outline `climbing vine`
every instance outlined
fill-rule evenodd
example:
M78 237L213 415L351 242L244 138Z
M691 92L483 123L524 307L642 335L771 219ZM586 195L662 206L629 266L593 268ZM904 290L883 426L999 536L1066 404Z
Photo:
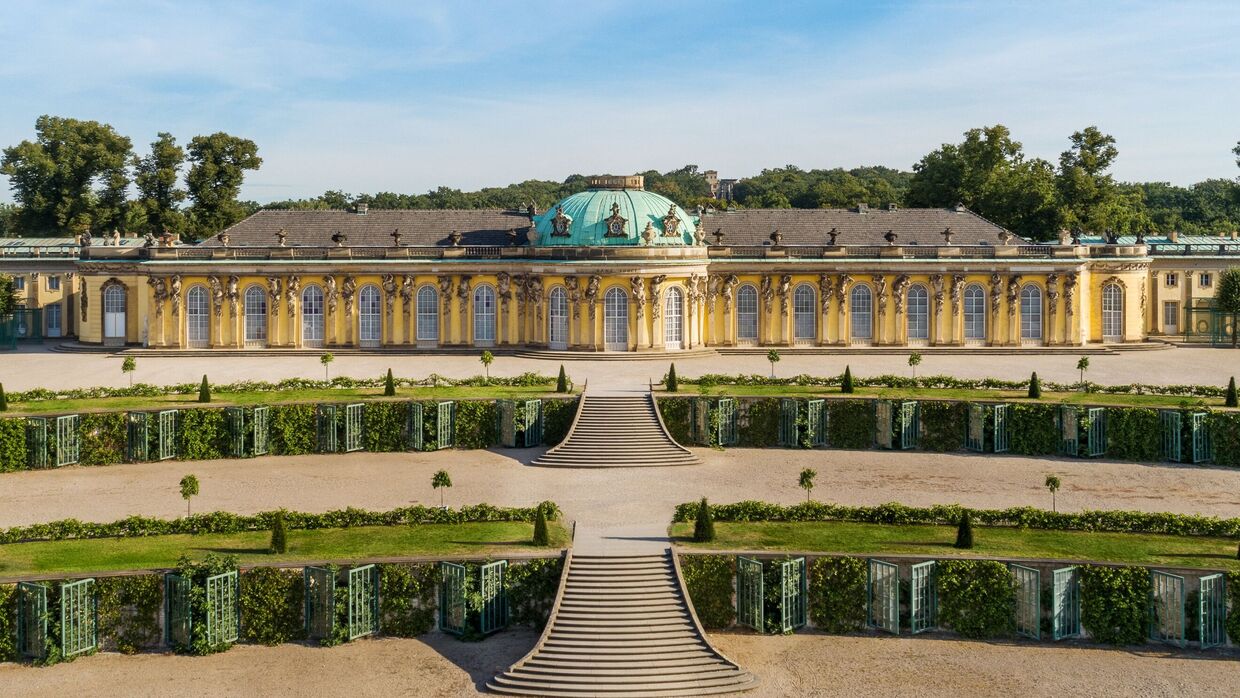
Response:
M162 639L163 629L160 623L161 610L163 602L163 578L155 573L141 575L98 578L94 586L98 595L99 633L101 641L108 640L106 646L124 654L131 654L158 646Z
M439 567L433 563L404 564L403 563L380 564L380 630L385 635L397 637L415 637L434 629L436 608L436 586L439 576Z
M861 400L832 400L827 403L828 415L828 429L827 442L832 448L853 449L867 449L873 446L875 439L875 420L873 402Z
M866 620L867 586L867 564L864 559L851 557L829 558L817 558L810 564L808 594L809 616L815 627L827 633L845 633L863 630Z
M729 627L734 623L736 616L733 600L733 583L735 576L735 561L732 556L720 555L685 555L679 558L686 588L696 614L703 627L709 629L720 629Z
M1142 567L1111 567L1087 565L1079 568L1080 576L1081 623L1095 641L1106 644L1121 645L1144 644L1149 614L1149 602L1152 584L1149 571Z
M241 637L248 642L271 646L304 638L304 584L302 571L263 567L243 571L240 576L240 611L242 620Z
M963 449L968 413L968 403L936 401L923 401L918 404L919 417L922 431L919 445L922 450L941 452L956 451Z
M936 563L939 624L967 638L985 639L1009 635L1013 629L1016 593L1012 575L1006 565L995 561L973 560L947 560Z
M541 558L527 561L509 566L505 575L504 584L508 599L509 617L511 625L529 626L541 630L549 619L551 610L560 582L563 565L562 558Z

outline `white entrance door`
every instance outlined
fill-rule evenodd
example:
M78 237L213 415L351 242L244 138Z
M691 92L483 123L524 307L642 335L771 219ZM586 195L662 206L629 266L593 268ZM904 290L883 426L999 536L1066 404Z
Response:
M1179 334L1178 320L1179 320L1179 302L1164 302L1164 307L1163 330L1165 334Z
M604 339L605 349L609 351L628 351L628 294L622 289L614 286L605 294L604 321Z
M50 338L55 338L60 337L62 333L61 322L61 304L52 304L45 307L46 336Z
M569 313L567 294L564 288L558 286L549 294L549 345L552 350L564 350L568 348Z
M124 345L126 341L126 294L124 289L116 284L105 289L103 301L104 323L103 334L104 344L109 346Z

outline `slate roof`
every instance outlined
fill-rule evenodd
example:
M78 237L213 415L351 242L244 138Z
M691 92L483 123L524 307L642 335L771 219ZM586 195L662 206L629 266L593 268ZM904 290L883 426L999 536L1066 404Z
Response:
M515 228L522 240L531 222L524 212L493 209L471 210L371 210L365 214L336 210L262 210L228 228L230 246L278 246L276 233L282 229L287 231L287 246L335 246L330 237L338 230L347 236L346 246L389 246L393 244L392 232L398 229L401 234L401 244L419 246L449 246L449 233L456 231L462 234L461 245L480 246L509 245L508 231ZM220 246L219 241L212 237L199 244L210 247Z
M742 209L726 211L704 212L701 217L701 226L709 242L714 243L716 231L723 231L722 245L755 245L770 244L772 231L780 230L783 245L826 245L829 240L828 232L834 228L839 234L836 241L837 245L888 245L885 235L889 230L897 234L896 245L942 246L946 243L942 232L949 227L953 230L952 245L1000 245L1003 228L965 209L898 209L870 209L862 213L855 209ZM1014 235L1010 244L1028 244L1023 238Z
M705 211L700 220L708 242L714 243L714 232L723 230L723 245L769 245L772 231L781 231L784 245L826 245L830 229L838 230L838 245L887 245L884 235L890 230L897 235L897 245L944 245L943 231L950 226L953 232L953 245L1000 245L1003 228L967 210L939 209L871 209L863 213L853 209L747 209L728 211ZM402 245L448 246L451 231L462 233L461 245L484 246L509 244L508 230L516 229L523 244L531 222L524 212L493 209L468 210L370 210L366 215L340 210L262 210L229 228L230 246L277 246L277 231L286 229L288 246L334 246L331 237L337 230L347 235L347 246L391 246L393 230L400 229ZM221 245L213 236L200 244L209 247ZM1012 245L1028 242L1014 235Z

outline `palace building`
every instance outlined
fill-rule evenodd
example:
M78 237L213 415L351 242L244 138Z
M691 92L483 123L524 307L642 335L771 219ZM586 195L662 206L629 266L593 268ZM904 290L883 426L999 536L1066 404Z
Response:
M472 347L591 352L664 352L741 347L1064 347L1133 343L1194 333L1185 318L1211 297L1213 280L1240 255L1236 238L1075 239L1062 234L1057 244L1033 244L965 209L759 209L687 212L663 196L644 190L641 177L593 177L590 189L567 197L548 210L447 210L260 211L202 244L128 237L14 240L0 250L0 272L13 275L38 332L90 345L187 349L386 348L413 350Z

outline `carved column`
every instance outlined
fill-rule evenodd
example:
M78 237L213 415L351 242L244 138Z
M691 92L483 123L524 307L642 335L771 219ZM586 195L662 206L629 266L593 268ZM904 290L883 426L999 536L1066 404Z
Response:
M820 316L818 324L816 343L821 346L829 345L829 331L830 305L833 288L833 278L827 274L820 274L818 282L818 299L820 307Z
M773 307L775 293L772 276L764 275L761 279L760 293L761 297L761 311L759 315L759 327L758 338L760 346L772 343Z
M634 313L636 334L635 341L630 340L630 346L634 349L639 349L646 344L646 326L645 315L646 299L645 280L639 276L634 276L630 278L632 300L634 307Z
M147 344L159 347L164 347L164 303L167 293L167 283L163 277L148 277L148 284L151 289L151 296L154 309L153 317L148 321ZM33 283L37 287L38 279L37 275L33 275Z
M737 322L734 316L734 304L736 293L736 288L739 283L738 276L730 274L724 279L722 293L724 305L723 318L723 343L727 346L736 346L738 342L738 333Z
M954 347L963 344L963 319L961 313L965 280L965 275L952 275L951 282L951 303L950 307L951 315L949 325L950 342Z
M341 286L341 297L343 302L345 329L345 346L356 346L354 329L357 319L354 312L354 303L357 287L355 278L350 275L344 277Z
M239 286L239 278L232 274L228 280L228 284L226 292L232 326L232 332L233 346L239 349L244 347L244 324Z
M400 291L402 306L403 341L406 346L412 346L416 341L415 326L416 280L413 275L407 274L402 277Z
M886 333L885 331L888 295L886 277L883 275L879 274L874 276L874 281L876 289L875 297L877 312L877 323L876 332L872 333L878 346L886 345Z
M1074 321L1075 309L1074 297L1079 276L1075 271L1066 275L1064 279L1064 299L1065 331L1064 338L1065 344L1074 345L1080 344L1077 328Z
M931 341L933 345L940 346L948 343L943 340L942 321L943 310L945 302L945 282L942 274L934 274L930 277L932 292L932 303L933 321L930 329Z
M497 277L497 302L498 306L497 319L497 345L507 345L511 343L510 336L510 325L511 321L510 314L512 292L511 288L511 276L506 272L498 272Z
M848 290L853 280L851 276L846 274L840 274L834 287L837 306L837 345L843 346L851 343L851 326L847 301Z
M592 350L597 351L601 349L598 336L597 323L597 308L598 294L601 283L601 276L597 275L593 275L588 278L586 289L584 293L585 300L588 305L588 322L589 330L588 337L589 345Z
M457 283L456 292L458 303L457 307L459 327L459 343L465 345L471 344L472 336L470 324L471 294L472 295L471 277L467 275L461 275Z
M1059 275L1051 272L1046 278L1047 320L1045 334L1047 345L1054 346L1058 344L1057 335L1057 319L1060 294L1059 289Z
M716 306L722 286L722 278L716 274L706 276L706 286L705 290L703 323L704 327L702 342L704 346L710 346L716 344L715 331L715 316Z
M209 347L218 348L222 346L222 319L225 296L222 283L219 276L213 275L208 277L208 286L211 296L211 322L209 330Z
M791 326L793 315L791 311L792 296L790 275L785 274L781 276L778 289L780 304L779 336L775 339L782 346L792 346L794 339L794 333Z
M649 339L649 349L664 349L665 333L660 325L660 321L662 313L662 297L663 285L666 279L666 275L656 275L650 279L650 293L649 300L651 320L651 335ZM682 337L684 328L682 325Z
M893 344L904 346L908 344L907 329L907 323L904 317L904 308L907 290L911 282L907 275L899 275L893 285L892 292L895 309L895 322Z
M999 274L993 272L990 278L990 291L989 295L990 311L990 321L987 327L988 346L1000 346L1004 344L1002 335L999 330L999 311L1003 293L1002 280Z
M267 282L269 327L267 340L268 346L280 346L281 342L279 333L280 319L280 301L282 297L280 281L277 277L268 277Z
M337 316L338 311L339 294L335 277L329 275L323 277L324 289L324 322L325 326L324 339L326 345L330 347L338 346Z
M388 346L395 344L395 330L394 326L395 316L395 302L398 291L398 283L395 276L391 274L386 274L381 276L381 284L384 296L384 308L383 343Z
M303 333L301 327L301 318L298 312L298 306L300 287L300 281L298 276L290 276L284 281L286 303L288 318L288 331L289 335L286 342L289 347L302 347ZM326 317L323 322L326 323Z
M581 323L581 304L582 300L581 277L577 276L566 276L564 279L569 307L569 330L567 339L569 350L580 349L583 343Z
M540 346L546 346L546 324L544 320L544 291L543 280L541 276L531 274L527 278L527 289L526 296L529 307L528 312L530 324L529 338L531 343Z
M1019 307L1019 288L1022 276L1016 274L1009 275L1007 286L1007 308L1009 332L1009 337L1012 345L1019 346L1022 342L1020 332L1020 324L1017 312Z
M437 277L437 282L441 308L439 314L439 345L444 346L452 344L452 329L451 314L454 284L451 276L443 275Z

